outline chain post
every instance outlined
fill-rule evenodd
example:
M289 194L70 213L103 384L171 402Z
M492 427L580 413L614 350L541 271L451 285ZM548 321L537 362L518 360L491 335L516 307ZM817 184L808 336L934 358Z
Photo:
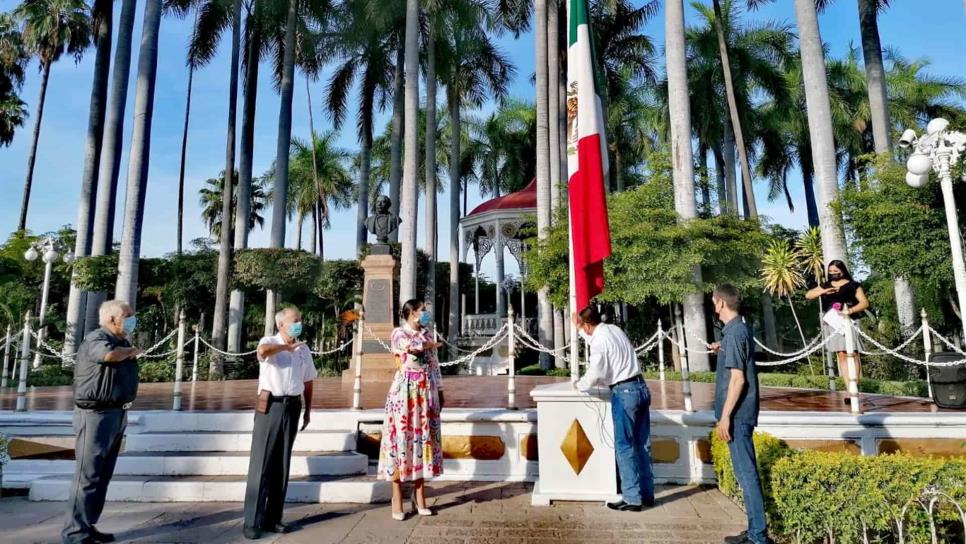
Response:
M182 410L182 378L184 362L184 351L186 326L185 321L185 313L183 309L179 313L178 331L177 338L176 364L174 390L173 397L173 410L178 411Z
M847 378L847 390L850 397L851 413L856 414L861 413L857 376L857 364L855 358L855 339L854 324L850 317L846 316L846 325L845 338L846 342ZM849 306L844 304L844 310L847 312Z
M658 328L657 339L659 370L659 378L661 382L665 382L665 369L664 346L664 334L662 320L658 319Z
M362 380L363 347L364 337L364 310L359 308L359 317L357 321L355 345L356 367L353 388L353 393L352 410L361 410Z
M926 376L928 395L931 400L934 398L932 385L930 368L928 365L933 351L931 331L926 310L922 307L921 311L922 331L924 350L924 358L927 363L926 369Z
M12 325L8 324L6 332L3 357L2 377L0 377L0 388L7 388L9 359L10 348L12 341L11 333Z
M508 400L507 408L511 410L517 409L516 400L515 367L515 342L514 319L515 317L512 304L510 304L508 310L507 322L508 330L508 382L507 386Z
M28 370L30 359L30 324L31 312L28 310L25 314L21 345L19 381L18 385L17 394L16 411L23 412L27 410L26 401Z

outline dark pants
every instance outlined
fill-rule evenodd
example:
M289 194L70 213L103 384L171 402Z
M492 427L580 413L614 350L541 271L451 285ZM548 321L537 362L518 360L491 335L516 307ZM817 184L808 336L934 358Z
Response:
M618 469L620 476L622 499L629 504L639 505L654 502L654 482L652 468L649 409L651 400L649 391L643 380L635 380L614 386L611 390L612 413L614 424L614 439Z
M67 518L62 533L63 542L69 544L81 542L90 535L92 529L99 519L104 507L108 486L113 475L127 422L126 411L119 408L100 411L76 408L74 412L73 423L76 435L75 452L75 471L68 501Z
M255 415L244 509L244 526L248 528L271 528L282 521L282 512L287 490L291 455L299 424L302 404L299 397L272 398L266 414L256 413Z
M732 441L728 443L735 476L742 490L745 508L748 520L748 537L757 544L764 544L767 540L767 530L763 494L757 469L756 456L752 437L754 429L752 425L735 422L732 427Z

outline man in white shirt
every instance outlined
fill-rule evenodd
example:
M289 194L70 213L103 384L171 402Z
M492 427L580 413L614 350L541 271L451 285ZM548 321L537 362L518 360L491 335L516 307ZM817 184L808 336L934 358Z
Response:
M654 485L652 467L649 408L651 399L632 344L624 332L619 327L601 322L600 313L593 307L589 307L572 317L581 335L589 345L590 359L586 373L576 384L578 390L587 391L598 384L610 387L616 459L620 476L622 500L606 505L613 510L640 512L643 506L654 506Z
M291 307L277 312L275 318L278 334L260 339L256 354L260 363L258 400L255 416L244 510L244 536L249 539L259 539L264 532L289 533L295 528L282 522L282 511L287 490L291 454L297 432L306 428L310 421L313 381L318 375L308 346L296 339L302 334L301 314L297 308ZM303 404L303 395L305 410L301 430L297 427Z

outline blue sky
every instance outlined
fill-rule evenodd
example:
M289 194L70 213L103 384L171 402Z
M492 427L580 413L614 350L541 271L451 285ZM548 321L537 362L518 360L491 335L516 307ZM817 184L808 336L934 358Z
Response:
M70 59L61 60L52 70L40 140L28 226L34 232L44 232L75 222L87 124L93 57L93 49L77 65ZM162 20L156 100L142 252L146 256L156 256L175 250L178 170L186 85L185 50L191 22L169 17ZM879 19L883 46L897 48L906 58L931 58L930 74L966 77L966 63L962 51L966 7L961 0L898 1ZM212 63L195 74L187 164L185 241L208 234L201 220L197 192L207 178L216 176L224 167L224 132L227 118L228 52L224 46ZM35 63L31 65L22 95L33 114L9 148L0 148L0 183L6 198L0 200L0 232L8 233L16 227L39 79ZM268 77L262 77L257 114L254 173L263 173L274 159L279 101ZM839 0L819 18L822 34L835 56L842 56L851 44L860 44L855 1ZM532 101L533 36L528 34L516 39L506 37L500 41L519 69L510 94ZM335 213L325 241L327 258L348 258L354 256L354 209ZM756 189L760 213L779 223L798 228L806 222L803 205L790 213L782 200L767 202L767 187L761 183ZM118 200L118 233L121 227L136 70L135 50L125 130L125 154L122 158ZM293 116L293 136L307 138L309 131L304 78L297 76ZM784 21L795 26L792 0L779 0L769 7L745 16L750 19ZM330 120L319 110L329 72L311 86L317 132L332 129ZM355 150L354 109L339 137L340 146ZM643 29L659 44L663 44L663 10ZM440 220L440 258L447 259L448 221ZM267 245L269 232L256 230L251 237L252 246ZM793 196L801 203L800 180L790 180ZM134 45L139 43L143 1L139 6ZM439 198L441 218L448 217L448 198ZM689 24L696 24L699 18L688 4L686 17ZM7 11L17 4L14 0L0 0L0 10ZM481 200L475 190L471 189L470 208ZM288 228L288 244L294 245L294 223ZM508 273L516 273L516 264L507 258ZM383 113L377 126L382 127L387 117ZM493 261L490 257L484 272L490 271ZM423 238L421 220L419 241Z

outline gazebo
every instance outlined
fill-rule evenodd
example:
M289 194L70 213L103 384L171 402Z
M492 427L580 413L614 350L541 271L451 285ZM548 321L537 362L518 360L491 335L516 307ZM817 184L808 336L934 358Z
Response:
M524 243L521 239L523 228L530 225L536 213L537 198L536 191L536 179L522 189L481 203L460 221L462 248L462 260L466 261L470 248L474 253L475 283L473 313L468 312L464 304L462 326L463 336L487 336L499 329L507 312L504 257L506 249L517 260L522 276L526 276L527 272L523 257ZM496 314L480 314L479 275L482 261L493 250L496 262ZM521 284L521 303L517 311L521 319L525 319L524 290Z

